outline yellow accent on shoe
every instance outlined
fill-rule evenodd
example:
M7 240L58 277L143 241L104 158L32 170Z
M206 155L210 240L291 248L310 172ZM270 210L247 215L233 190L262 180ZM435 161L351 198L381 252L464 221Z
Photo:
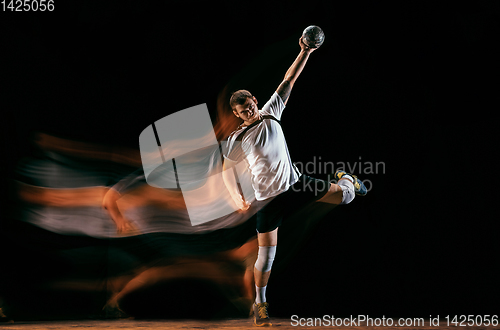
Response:
M350 175L353 177L354 183L355 188L359 190L361 187L359 182L356 176L354 175Z
M254 319L254 325L257 326L272 326L272 322L270 320L267 309L269 304L266 302L262 303L254 303L253 309Z

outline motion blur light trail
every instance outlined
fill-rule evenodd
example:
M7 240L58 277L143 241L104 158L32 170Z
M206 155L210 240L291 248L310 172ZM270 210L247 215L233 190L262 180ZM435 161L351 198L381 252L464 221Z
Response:
M246 212L237 212L221 181L209 180L222 172L220 137L226 137L238 123L223 101L226 89L221 93L216 124L212 127L216 143L201 148L191 147L191 152L175 155L175 164L166 162L149 173L152 178L160 178L169 184L168 188L148 184L141 163L141 153L134 149L101 145L65 139L41 133L35 135L34 143L39 150L36 154L21 161L16 171L15 180L19 202L16 218L9 229L8 244L16 254L10 254L9 268L5 273L9 287L4 297L13 307L13 315L20 319L24 318L23 297L29 296L31 301L43 297L46 289L52 292L92 292L121 300L122 306L138 315L153 311L162 295L157 289L180 280L209 282L217 289L207 296L199 289L189 293L201 304L217 295L230 304L233 309L246 314L254 295L253 268L257 254L255 214L258 210L254 202ZM291 215L287 221L295 227L282 241L283 251L275 268L278 272L290 259L316 224L332 207L315 205L314 209L306 208ZM129 232L125 235L118 234L114 223L102 205L104 196L111 188L120 192L121 196L117 203L120 212L138 228L138 232ZM194 225L187 204L201 218L205 215L212 218ZM251 187L240 181L246 200L253 201ZM189 145L188 141L174 140L170 145ZM232 212L216 217L220 210L227 210L230 204ZM157 310L156 316L167 316L165 310ZM282 229L285 233L290 229L285 225ZM172 157L166 151L163 156Z
M17 168L15 180L20 203L16 221L10 232L10 245L17 256L6 273L12 290L7 290L6 300L14 306L21 304L22 290L34 298L38 290L106 292L111 295L120 294L125 297L125 307L130 292L143 292L149 288L179 279L202 280L219 288L213 293L237 305L249 301L253 291L248 273L253 271L253 261L256 254L255 223L249 220L256 210L243 214L236 212L223 218L196 226L191 225L182 193L179 188L167 189L153 187L141 179L140 169L131 173L136 159L122 155L106 147L58 138L44 134L38 136L36 143L40 148L40 155L23 159ZM124 237L117 234L115 225L102 206L102 200L109 188L122 180L127 186L118 204L119 208L140 229L140 233L130 233ZM117 166L116 160L123 161L127 166ZM36 280L28 274L38 273Z

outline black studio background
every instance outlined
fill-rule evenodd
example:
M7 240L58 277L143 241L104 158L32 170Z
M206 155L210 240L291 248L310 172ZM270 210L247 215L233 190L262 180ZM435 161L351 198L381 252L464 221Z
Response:
M498 71L500 19L500 3L493 1L463 4L447 2L333 2L145 1L55 1L55 12L32 13L2 12L0 17L2 140L2 209L8 210L13 198L8 188L17 160L31 152L30 141L32 132L41 131L67 138L105 144L138 147L138 136L151 122L177 111L205 102L215 118L217 95L230 80L248 81L240 87L253 91L262 105L276 88L299 51L298 38L305 27L312 24L322 27L327 37L323 46L313 53L294 87L283 120L292 159L304 163L315 160L351 163L384 163L377 173L357 174L371 183L370 194L330 213L290 265L270 278L268 294L274 316L371 315L422 317L450 314L490 314L500 310L498 276L498 217L492 213L497 190L492 180L495 176L496 133L498 121L494 115L498 102Z

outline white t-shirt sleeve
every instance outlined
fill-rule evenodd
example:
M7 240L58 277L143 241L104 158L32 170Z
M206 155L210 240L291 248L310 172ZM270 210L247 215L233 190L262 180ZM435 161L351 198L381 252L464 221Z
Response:
M280 97L275 91L272 96L267 103L263 106L261 110L261 114L266 115L271 115L275 117L276 119L281 120L281 116L285 107L285 105Z
M244 156L243 151L242 153L241 142L239 141L235 141L237 136L237 134L234 135L236 136L230 136L222 145L223 157L228 160L234 162L238 162L242 160Z

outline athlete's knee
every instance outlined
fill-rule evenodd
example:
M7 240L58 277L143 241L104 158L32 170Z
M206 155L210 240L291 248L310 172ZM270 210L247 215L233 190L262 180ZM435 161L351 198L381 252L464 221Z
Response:
M262 272L267 272L271 270L273 262L275 257L276 251L276 246L259 246L258 255L255 265L256 269Z
M345 180L339 180L338 184L341 188L343 192L343 195L341 204L347 204L351 202L354 198L355 196L355 192L353 183L349 180L347 179L343 179Z

